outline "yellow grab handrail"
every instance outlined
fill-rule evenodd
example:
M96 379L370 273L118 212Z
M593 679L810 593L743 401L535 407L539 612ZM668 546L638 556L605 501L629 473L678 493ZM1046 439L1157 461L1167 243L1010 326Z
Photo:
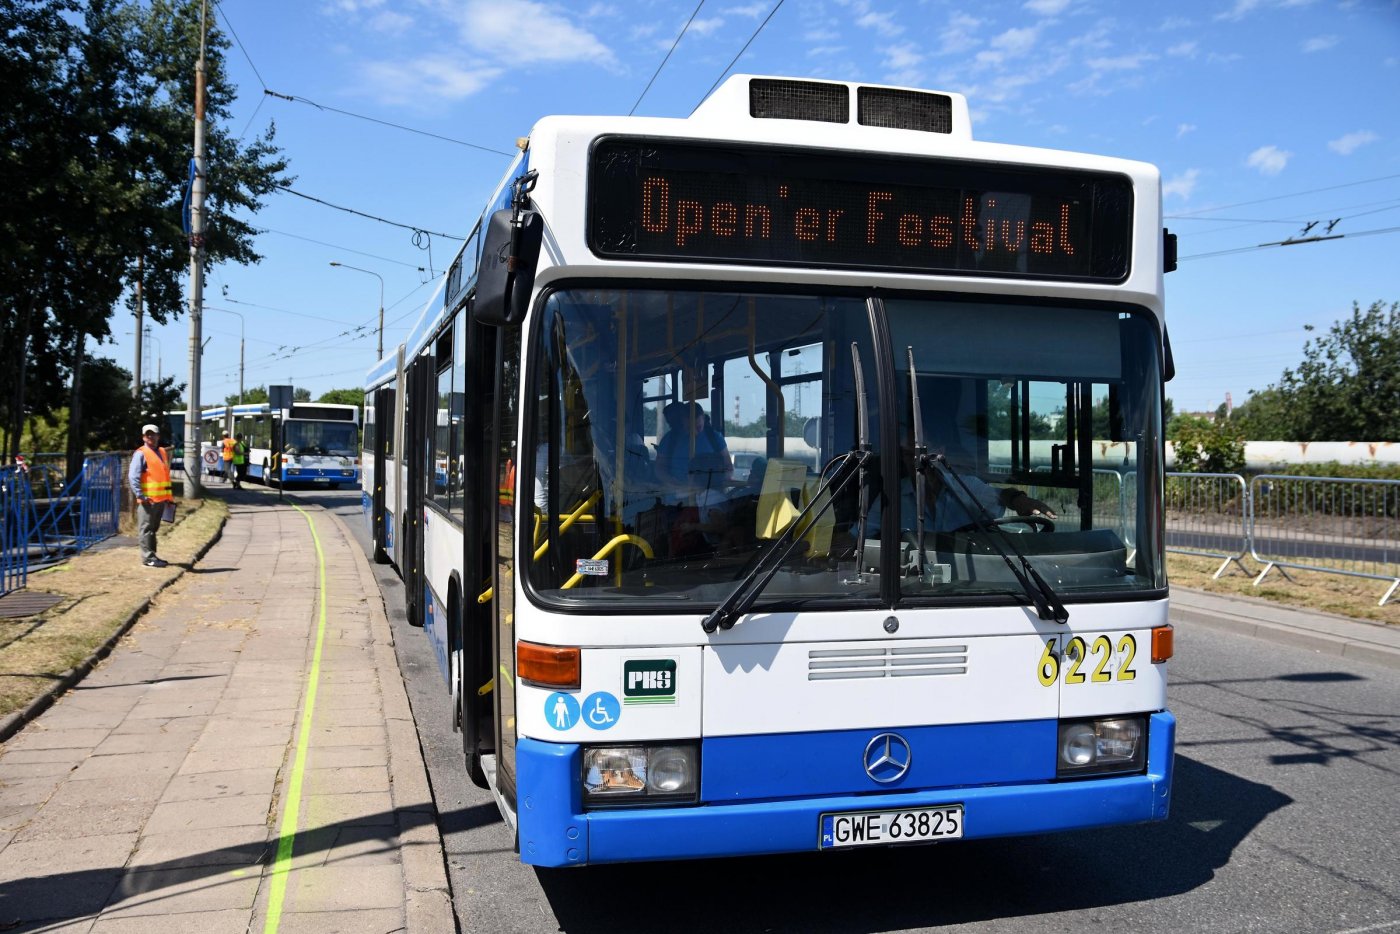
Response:
M563 532L577 522L581 521L596 522L596 518L586 511L596 504L602 495L602 490L596 490L561 521L558 531ZM533 556L533 560L538 560L548 551L549 541L545 540L536 550ZM537 542L539 538L539 526L542 514L536 511L533 537Z

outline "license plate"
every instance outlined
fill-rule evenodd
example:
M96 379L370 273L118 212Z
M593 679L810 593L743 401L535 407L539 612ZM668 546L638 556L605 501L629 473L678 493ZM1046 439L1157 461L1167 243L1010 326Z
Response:
M963 837L963 809L961 804L937 807L901 810L886 810L821 814L819 848L823 849L922 842Z

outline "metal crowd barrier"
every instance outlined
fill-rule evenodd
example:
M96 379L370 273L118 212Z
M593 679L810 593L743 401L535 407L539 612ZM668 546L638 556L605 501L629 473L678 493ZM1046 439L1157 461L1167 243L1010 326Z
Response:
M33 509L28 479L23 467L0 467L0 595L23 588L27 583L30 528Z
M1256 587L1276 566L1286 578L1288 568L1391 581L1390 586L1378 603L1384 606L1400 587L1400 481L1326 478L1266 474L1254 477L1251 484L1252 513L1250 527L1250 549L1255 560L1265 565L1255 581Z
M1248 576L1241 559L1249 553L1250 501L1249 489L1243 476L1234 474L1167 472L1166 477L1164 506L1167 548L1170 552L1222 559L1213 577L1218 579L1233 562Z
M117 533L121 516L124 469L122 454L94 454L86 456L80 473L66 484L59 466L41 463L0 468L0 594L26 586L29 567L33 561L48 562L81 551Z

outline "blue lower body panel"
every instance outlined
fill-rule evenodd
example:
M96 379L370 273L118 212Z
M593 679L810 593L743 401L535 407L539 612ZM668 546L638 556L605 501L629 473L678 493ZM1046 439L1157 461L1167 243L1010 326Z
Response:
M1008 771L1021 774L996 784L905 787L886 791L842 791L822 795L807 787L802 798L704 800L696 806L583 811L580 746L521 739L517 747L519 844L522 862L544 866L767 854L817 850L822 813L962 804L964 839L1022 835L1165 820L1168 815L1176 719L1166 711L1149 717L1146 774L1053 781L1053 741L1049 748L1049 777L1033 779L1024 774L1024 761ZM1005 726L1055 733L1054 720ZM975 730L975 726L901 730L907 734ZM721 740L708 740L702 747L702 797L706 796L706 751ZM986 780L986 762L973 764L973 771Z

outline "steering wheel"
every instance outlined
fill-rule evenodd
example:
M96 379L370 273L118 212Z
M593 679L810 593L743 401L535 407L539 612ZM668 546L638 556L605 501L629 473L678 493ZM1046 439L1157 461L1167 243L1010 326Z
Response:
M1016 525L1023 525L1030 526L1036 533L1054 533L1055 525L1049 518L1039 515L1014 515L1005 516L992 520L992 524L997 526ZM971 523L953 531L960 532L976 531L984 527L983 523Z

